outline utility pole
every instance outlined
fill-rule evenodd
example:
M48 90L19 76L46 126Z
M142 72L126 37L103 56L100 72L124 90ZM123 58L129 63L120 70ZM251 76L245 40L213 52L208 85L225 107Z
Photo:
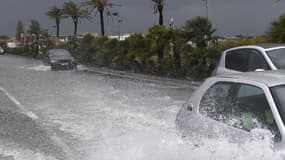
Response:
M124 22L123 21L123 20L119 18L118 21L118 38L120 42L121 38L121 28L120 23Z
M111 19L111 13L107 15L107 20L108 32L108 36L111 36L111 24L112 26Z
M117 29L118 29L117 33L118 31L117 35L118 33L118 39L120 42L121 38L121 28L120 23L124 22L123 21L121 18L119 13L117 12L113 12L112 15L117 17L117 19L118 25L117 23L118 27Z
M201 0L205 2L206 14L206 18L208 19L209 18L208 15L208 0Z

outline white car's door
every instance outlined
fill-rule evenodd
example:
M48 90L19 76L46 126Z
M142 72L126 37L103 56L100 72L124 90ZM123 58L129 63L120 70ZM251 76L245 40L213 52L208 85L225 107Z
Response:
M243 142L250 137L252 129L263 128L269 129L275 137L276 140L280 140L280 134L277 126L276 125L270 108L263 90L256 86L247 84L225 81L212 81L216 78L211 79L206 81L193 95L180 111L177 118L178 124L181 129L183 134L187 136L187 134L193 137L198 136L215 138L222 137L228 137L229 140Z

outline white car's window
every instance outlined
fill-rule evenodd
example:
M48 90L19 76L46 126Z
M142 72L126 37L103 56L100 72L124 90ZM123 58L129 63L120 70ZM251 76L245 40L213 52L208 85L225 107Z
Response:
M277 107L283 121L284 124L285 122L285 86L283 85L279 86L276 86L271 88L272 94L276 104L277 104Z
M229 98L229 94L232 83L218 83L214 85L205 93L205 94L202 99L200 107L200 110L199 110L201 114L211 117L215 119L219 119L223 118L223 114L220 112L222 112L226 109L224 107L226 106L227 98L228 96Z
M285 50L284 48L282 49L278 49L270 51L267 52L268 55L272 62L276 67L278 69L285 69Z
M255 86L245 84L222 82L214 84L210 89L209 88L202 98L199 110L201 114L211 118L215 120L220 121L234 127L247 131L249 131L255 128L266 128L272 132L276 136L276 140L280 140L280 135L274 119L270 108L263 90Z
M248 71L248 62L250 54L250 51L248 50L242 49L244 50L237 50L228 52L226 56L226 64L225 64L227 69L235 70L237 71L244 72Z
M254 71L258 69L270 70L269 66L265 60L265 59L261 53L256 50L251 50L250 53L248 64L248 71Z
M237 97L245 97L257 95L261 95L265 93L261 90L261 89L254 86L248 85L241 85L238 92Z
M254 71L257 69L261 69L268 70L269 68L269 67L262 54L255 50L251 49L239 49L241 50L236 50L228 52L226 56L226 68L229 69L242 72Z

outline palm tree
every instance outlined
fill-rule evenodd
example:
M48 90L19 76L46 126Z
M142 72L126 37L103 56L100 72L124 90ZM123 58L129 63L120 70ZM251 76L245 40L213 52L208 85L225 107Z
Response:
M60 23L61 19L65 18L64 17L62 10L63 9L61 9L56 6L52 6L48 12L47 13L47 17L48 15L51 19L55 19L56 23L57 33L56 31L56 36L59 37Z
M192 41L196 44L198 48L205 48L208 46L208 42L210 42L215 39L213 39L213 35L216 31L215 27L214 29L210 20L204 17L196 17L196 18L186 21L185 25L183 28L184 36L187 40L191 40Z
M90 14L96 10L97 10L96 13L99 12L100 16L101 33L102 37L103 36L105 35L104 24L104 12L109 15L110 15L111 11L110 13L109 7L110 8L114 6L120 6L117 4L112 3L108 0L86 0L86 1L82 3L82 5L88 8Z
M164 0L152 0L152 1L154 4L154 14L159 13L159 25L163 25L163 14L164 4Z
M22 41L21 33L22 35L25 31L23 23L21 20L18 20L16 30L16 38L18 41Z
M39 38L41 30L40 23L36 20L31 20L29 28L27 32L36 36L36 40L34 44L36 44L34 45L36 46L32 45L32 50L36 49L35 50L35 53L38 54L39 52Z
M81 18L87 18L87 11L83 9L75 3L72 1L68 1L70 2L65 2L63 5L63 12L67 17L71 17L74 24L74 35L78 34L77 33L78 24L78 20Z

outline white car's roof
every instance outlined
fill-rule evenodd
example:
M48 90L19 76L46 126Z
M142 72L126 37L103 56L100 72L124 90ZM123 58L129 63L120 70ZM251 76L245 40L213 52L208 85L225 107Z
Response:
M285 70L279 70L275 71L265 71L247 72L235 74L233 74L219 75L215 77L220 78L228 78L244 80L248 80L257 82L262 83L270 87L275 86L281 85L285 85Z
M232 48L231 48L225 51L229 51L239 49L252 48L268 51L278 49L285 48L285 44L281 43L260 43L262 44L250 45L245 45Z

